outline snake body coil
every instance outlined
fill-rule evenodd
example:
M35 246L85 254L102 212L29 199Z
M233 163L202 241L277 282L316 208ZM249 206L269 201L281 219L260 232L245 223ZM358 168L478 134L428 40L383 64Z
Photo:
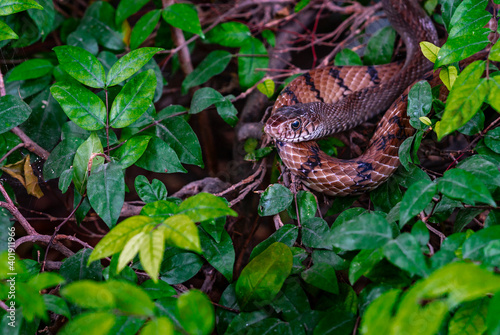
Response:
M406 114L407 103L406 99L409 86L418 79L422 79L427 72L432 69L432 64L421 55L418 43L422 41L429 41L437 45L437 34L432 23L415 0L382 0L384 8L390 22L405 42L407 54L404 64L398 63L374 66L361 66L327 67L313 70L293 80L281 93L274 105L272 114L265 126L265 132L274 138L278 152L283 162L292 174L300 178L305 185L312 189L329 195L344 196L357 194L374 189L386 180L399 167L398 149L403 140L415 133ZM387 109L387 112L379 123L366 152L356 159L348 160L333 158L324 153L313 140L324 136L351 128Z

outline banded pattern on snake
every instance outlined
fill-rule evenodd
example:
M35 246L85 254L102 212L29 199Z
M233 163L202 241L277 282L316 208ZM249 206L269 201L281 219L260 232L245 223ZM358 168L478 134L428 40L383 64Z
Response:
M376 188L394 173L399 165L398 149L403 141L414 133L406 114L407 94L412 83L419 79L432 79L438 77L427 74L432 68L432 64L422 56L418 45L419 41L427 41L437 44L437 34L432 23L415 0L382 0L389 21L405 42L407 54L404 64L394 63L385 65L367 66L326 67L313 70L293 80L281 93L274 105L272 114L265 126L265 132L274 138L278 152L285 166L309 188L329 195L342 196L359 194ZM387 111L379 123L365 153L356 159L346 160L331 157L321 151L314 139L351 128L363 122L386 109Z

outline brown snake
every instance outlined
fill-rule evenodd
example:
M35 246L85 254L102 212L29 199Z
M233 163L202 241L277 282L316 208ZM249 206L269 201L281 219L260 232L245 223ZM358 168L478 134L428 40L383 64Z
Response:
M389 21L405 42L407 54L404 64L394 63L385 65L330 67L315 69L293 80L281 93L274 105L272 114L265 126L265 132L274 138L278 152L283 162L293 175L299 178L305 186L328 195L343 196L359 194L376 188L390 177L400 164L398 154L400 144L416 130L409 125L409 118L406 114L408 92L411 84L420 79L435 79L437 75L424 75L432 69L432 64L421 55L418 42L427 41L437 44L437 34L432 23L415 0L382 0ZM360 157L349 160L333 158L322 152L314 139L351 128L363 122L386 109L387 111L379 123L366 151Z

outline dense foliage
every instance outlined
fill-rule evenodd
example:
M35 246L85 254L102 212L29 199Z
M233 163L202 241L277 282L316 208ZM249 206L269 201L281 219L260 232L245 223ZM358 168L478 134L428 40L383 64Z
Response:
M425 0L422 4L447 40L442 46L421 43L422 51L433 63L449 93L446 103L438 99L438 91L423 80L410 90L408 113L417 133L403 143L400 150L401 168L385 184L365 196L330 199L303 189L293 194L285 173L282 177L271 147L259 147L264 112L285 84L298 74L333 60L334 65L387 64L401 51L394 30L384 22L380 4L363 1L342 4L320 0L239 1L234 4L137 0L70 2L59 0L3 0L0 4L0 46L2 50L0 81L0 295L1 333L8 334L58 333L63 334L268 334L500 334L500 116L500 45L497 41L499 0ZM331 139L322 141L330 155L355 155L363 145ZM459 62L476 54L477 60L464 67ZM349 139L367 136L355 132Z

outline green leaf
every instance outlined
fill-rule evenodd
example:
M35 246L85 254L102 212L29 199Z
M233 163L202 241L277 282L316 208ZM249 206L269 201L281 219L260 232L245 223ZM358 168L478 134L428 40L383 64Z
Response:
M81 147L78 148L73 161L73 165L74 171L73 180L76 189L80 194L84 194L86 186L88 175L89 163L92 159L92 164L91 166L93 171L104 162L104 158L100 156L96 156L94 154L103 153L103 148L101 143L99 139L95 133L92 133L86 141L79 146Z
M375 213L365 213L332 229L331 232L331 240L333 245L344 250L369 249L377 248L384 245L387 242L392 239L393 234L391 225L380 215Z
M485 333L487 329L486 322L486 315L488 312L488 308L489 298L483 298L475 301L467 302L461 306L459 308L454 314L449 323L448 330L448 334L452 335L465 334L481 334Z
M352 285L362 276L367 274L384 258L383 252L381 247L376 249L365 249L360 251L353 259L350 264L349 269L349 280Z
M434 183L427 180L420 180L410 186L403 197L400 207L400 229L413 217L424 210L431 201L437 191L437 185Z
M384 255L391 263L404 270L409 272L412 276L416 274L423 277L428 276L429 271L419 244L412 234L403 233L394 240L389 241L383 248Z
M350 49L342 49L335 57L334 61L334 65L337 66L348 66L359 65L363 65L362 61L359 55L354 51Z
M161 280L166 282L171 285L183 283L190 279L198 273L205 262L201 257L190 252L181 252L175 248L170 248L166 250L176 250L174 255L170 252L166 251L160 272L160 276Z
M165 297L171 297L177 295L176 290L165 282L164 281L160 281L156 283L152 280L147 280L141 284L141 288L149 295L151 299L156 300Z
M168 23L173 26L182 30L193 33L193 34L197 34L204 38L204 35L201 29L201 26L196 9L195 9L190 5L182 3L176 3L178 4L173 4L163 9L162 14L163 19Z
M108 289L104 283L88 280L80 280L72 283L64 287L61 291L62 296L72 303L84 308L95 309L112 309L116 307L116 303L114 295ZM88 293L92 291L92 295Z
M383 293L370 304L363 315L361 323L361 334L375 334L379 333L384 334L389 334L392 327L391 321L392 317L392 312L399 299L401 291L400 289L393 289Z
M496 294L491 300L488 309L487 319L488 333L493 334L499 334L500 330L500 320L498 316L500 312L500 294Z
M225 199L213 195L209 193L201 192L196 195L191 197L190 197L181 203L179 207L178 212L186 215L191 218L194 222L200 222L228 215L237 216L237 214L234 210L230 209Z
M328 225L325 220L318 217L313 217L306 220L302 222L302 241L305 246L312 248L316 248L331 249L331 245L329 239L329 229Z
M9 75L6 82L10 82L18 80L23 80L39 78L51 73L54 67L51 62L45 59L32 59L24 62L17 66L9 72Z
M8 131L22 123L28 119L32 111L30 107L22 100L18 96L6 95L1 97L0 98L0 118L2 121L0 124L0 134L4 133Z
M474 261L483 262L487 261L486 251L491 244L497 243L500 239L500 226L491 226L493 227L486 228L475 233L467 239L464 243L462 247L462 253L464 259L470 259Z
M5 22L1 21L0 22L0 41L2 41L12 39L19 39L19 37Z
M440 49L441 48L437 46L432 43L425 41L423 41L419 43L421 50L422 54L429 60L433 63L437 60L437 56Z
M268 68L269 59L267 51L263 43L259 40L255 38L250 38L240 48L238 60L238 75L240 86L244 89L251 87L264 77L265 73L264 69Z
M135 189L138 195L146 204L154 202L160 200L165 200L167 196L167 190L165 185L161 181L157 179L153 179L150 185L148 179L143 175L140 175L136 177L134 184Z
M245 24L238 22L225 22L218 25L208 32L206 37L208 41L224 46L229 47L240 47L244 45L250 38L252 38L250 30Z
M290 190L282 185L278 184L271 184L261 195L258 210L259 216L269 216L277 214L282 211L286 209L291 204L293 200L293 196Z
M85 279L98 280L102 280L102 267L100 262L93 262L89 260L92 250L90 249L82 249L72 256L64 260L59 272L65 279L67 284Z
M137 13L145 4L149 2L149 0L123 0L119 2L116 12L115 22L117 26L121 25L123 22L125 20L132 15Z
M103 66L97 58L89 52L84 49L77 47L67 45L65 46L59 46L54 48L57 57L61 68L76 80L85 85L95 88L103 88L105 84L105 74Z
M270 98L274 95L275 87L275 83L271 79L267 79L263 82L258 84L257 87L258 90L269 98Z
M148 48L142 48L132 51L121 58L117 62L113 64L108 73L106 79L106 86L112 86L120 83L125 80L129 78L142 68L146 63L148 63L155 54L164 49L160 48L146 47Z
M454 13L462 1L463 0L439 0L439 2L441 6L441 10L442 16L445 26L448 32L451 29L450 24L451 21Z
M198 90L194 93L189 112L191 114L196 114L200 112L214 104L216 106L218 114L222 117L224 121L234 127L237 121L237 116L236 118L237 111L234 107L229 99L222 96L220 93L213 89L208 87L206 87Z
M59 334L64 335L82 335L87 334L104 335L108 334L111 329L115 323L116 317L113 313L109 312L86 312L88 313L83 313L77 316L65 325L59 332Z
M149 171L165 173L187 172L182 166L175 151L167 145L164 141L157 137L153 137L149 142L146 150L139 160L136 163L136 165Z
M450 198L462 201L468 204L475 205L476 202L480 202L496 206L496 204L486 186L473 174L464 170L458 169L455 168L447 171L438 181L438 187L439 191Z
M251 261L244 267L236 284L236 295L242 309L248 307L252 304L262 305L272 300L279 292L285 280L291 272L293 260L293 256L289 247L279 242L275 242Z
M456 67L451 65L441 69L439 76L440 78L448 89L450 92L458 76L458 71Z
M52 95L58 102L68 117L76 124L80 127L86 130L93 131L104 128L106 124L106 108L103 101L96 95L82 86L76 83L64 82L66 83L57 83L52 86L50 90Z
M217 243L205 230L201 229L200 232L200 239L203 257L231 283L233 276L233 270L235 259L235 253L232 241L228 233L224 230L222 231L221 240Z
M487 100L490 105L498 112L500 112L500 99L497 98L500 94L500 76L493 76L495 77L490 77L488 81L490 89L490 91L487 97Z
M370 65L385 64L390 62L393 54L395 38L396 34L392 27L384 27L377 31L369 40L365 51L364 58L365 64Z
M457 166L457 168L467 171L472 173L487 186L490 191L493 191L495 188L500 186L500 172L496 164L492 162L482 155L475 155L460 162Z
M500 61L500 42L497 41L492 47L488 56L488 59L494 61Z
M43 10L44 8L35 1L33 0L3 0L0 4L0 16L5 16L32 8Z
M125 185L123 169L121 165L116 163L108 163L99 166L91 173L88 179L87 192L90 203L96 212L110 228L111 227L115 226L121 212L123 206L125 194Z
M45 304L46 305L48 310L53 312L56 314L64 316L69 319L71 317L71 313L67 304L65 300L57 296L50 294L44 294L43 297Z
M198 290L190 290L180 295L177 301L177 307L178 307L180 323L186 332L190 334L203 335L211 335L215 325L215 316L214 309L210 300L204 293Z
M339 291L336 274L334 269L331 265L323 263L314 264L314 265L305 271L301 273L302 279L307 283L323 290L338 295Z
M68 35L67 40L68 45L84 49L91 53L93 55L97 55L99 49L97 41L94 37L85 31L77 30ZM106 72L107 69L104 67Z
M123 145L114 152L113 155L118 161L122 167L122 168L126 168L132 166L144 153L152 136L138 135L127 140L124 145Z
M427 125L421 124L420 117L426 116L430 112L432 104L432 95L431 88L430 84L426 81L419 81L418 83L414 84L410 91L408 95L408 104L407 113L410 117L410 123L414 128L422 130L426 129Z
M500 128L494 128L486 133L484 140L486 146L492 150L497 153L500 153Z
M140 18L135 25L131 33L130 42L130 47L132 50L136 49L151 35L158 23L161 15L161 10L152 10L147 13Z
M487 24L491 17L491 15L485 9L488 2L487 0L463 0L456 9L450 21L451 29L449 29L449 38L466 35L474 35L474 32L482 28Z
M476 61L468 66L458 77L448 97L442 120L436 130L439 139L464 125L474 116L481 106L487 95L489 90L489 86L487 81L481 78L485 69L485 61Z
M202 158L202 154L200 144L195 133L183 116L170 116L185 110L182 108L170 108L168 107L158 113L158 119L166 118L156 125L156 135L166 142L176 153L178 156L180 161L185 164L193 164L202 167L204 166Z
M141 330L140 335L159 335L161 334L166 335L174 335L174 325L170 319L166 317L162 316L163 317L158 317L154 318L147 323Z
M150 226L156 225L156 221L152 218L145 216L133 216L126 219L116 226L101 239L93 251L89 259L90 262L110 256L123 250L124 247L129 240L140 232L149 229Z
M150 317L154 315L155 304L153 302L144 290L134 284L128 282L115 280L111 280L102 284L113 294L116 304L116 308L123 313L136 315L146 317Z
M182 249L189 250L199 253L202 253L200 242L198 228L190 217L181 213L168 218L162 222L162 227L165 227L164 232L165 240L168 245L175 246Z
M304 221L308 219L314 218L318 208L315 196L311 192L305 191L299 191L296 196L297 203L298 207L298 211L300 220ZM290 214L292 218L296 219L296 208L290 208Z
M228 51L222 50L216 50L209 53L207 57L190 73L186 77L182 83L182 93L186 94L189 89L196 86L203 84L208 81L212 77L221 73L226 68L233 56Z
M265 240L258 244L252 251L250 257L250 261L256 256L266 249L275 242L280 242L286 245L291 248L297 239L298 235L298 230L297 226L290 224L285 224Z
M438 57L435 63L435 68L462 60L484 49L489 43L488 37L490 30L486 28L475 29L471 34L461 35L448 39L446 43L439 49Z
M56 13L54 7L53 0L38 0L39 4L43 6L43 10L39 10L38 8L34 9L28 9L27 12L29 16L35 23L44 42L49 33L53 31L57 27L54 25Z
M110 112L110 125L115 128L123 128L132 124L151 106L156 86L156 78L153 70L147 70L149 71L142 72L127 82L113 102Z

